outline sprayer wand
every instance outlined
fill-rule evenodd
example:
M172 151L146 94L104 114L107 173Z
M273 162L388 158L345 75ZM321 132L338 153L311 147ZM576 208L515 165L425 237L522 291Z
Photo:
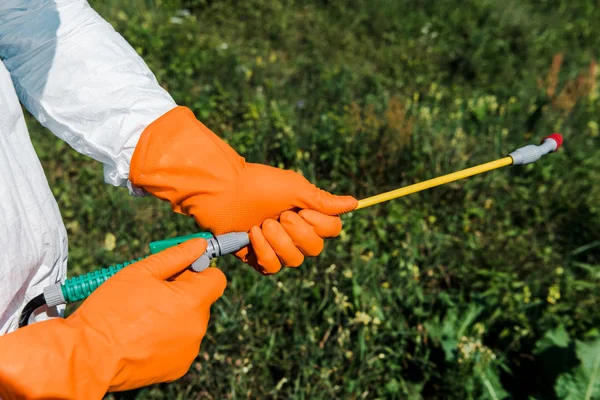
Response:
M529 145L518 149L511 153L506 157L439 177L391 191L360 200L356 210L391 200L438 186L503 167L511 165L523 165L535 162L548 153L555 152L564 143L561 134L555 133L544 138L539 146L533 145Z
M544 138L540 145L529 145L518 149L503 158L398 189L360 200L356 210L368 207L391 200L475 175L510 165L523 165L535 162L548 153L557 151L564 141L560 134L554 133ZM38 308L45 304L50 307L82 300L86 298L100 285L124 267L142 259L142 258L98 270L66 280L63 284L57 283L45 288L43 293L29 302L22 312L19 326L27 325L30 315ZM150 243L150 253L154 254L165 249L195 238L203 238L207 240L207 251L190 267L195 271L200 272L208 267L211 259L236 252L251 243L247 232L235 232L217 236L213 236L209 231L193 234Z

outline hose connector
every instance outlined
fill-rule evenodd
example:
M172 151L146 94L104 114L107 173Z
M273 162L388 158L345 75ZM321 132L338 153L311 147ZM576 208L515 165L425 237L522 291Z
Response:
M202 256L191 265L191 267L194 271L199 272L205 270L210 264L211 259L236 252L249 244L250 242L248 233L244 232L232 232L207 239L207 250Z
M524 165L535 162L548 153L555 152L563 144L563 139L561 135L557 133L553 133L543 139L540 145L530 145L517 149L508 155L513 159L513 165Z
M52 307L63 304L66 304L67 302L64 296L61 283L56 283L43 289L43 293L45 301L48 307Z

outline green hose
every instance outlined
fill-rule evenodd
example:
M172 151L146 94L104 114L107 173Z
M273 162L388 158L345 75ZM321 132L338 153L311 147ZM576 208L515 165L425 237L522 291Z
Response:
M61 286L62 295L66 303L76 302L86 298L103 283L123 268L147 257L143 257L119 264L116 264L106 268L101 268L91 272L75 277L66 280ZM192 239L197 238L209 239L214 236L209 232L201 232L192 234L149 243L150 253L155 254L167 248L175 246Z
M64 299L68 303L79 301L86 298L104 282L126 266L141 260L146 257L142 257L137 259L114 265L106 268L102 268L76 277L71 278L65 281L61 288Z

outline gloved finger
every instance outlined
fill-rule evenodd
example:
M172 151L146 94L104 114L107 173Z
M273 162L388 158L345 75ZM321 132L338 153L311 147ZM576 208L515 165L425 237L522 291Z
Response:
M256 258L256 263L255 268L259 269L259 272L266 274L273 274L278 272L281 268L281 263L275 252L265 237L261 229L254 225L250 230L249 235L252 247L252 251Z
M168 280L168 281L172 281L181 282L186 281L198 275L198 272L191 269L192 268L188 268L178 273L169 279Z
M251 246L247 246L243 248L234 253L235 257L236 257L245 263L250 263L250 258L251 258L250 254L250 250Z
M264 236L279 258L284 265L292 267L298 267L304 260L304 256L296 246L291 238L279 222L272 219L266 219L262 225L262 229Z
M306 181L307 185L302 189L300 197L301 205L298 206L305 209L312 209L328 215L339 215L353 210L358 206L358 202L353 196L340 196L334 195L324 190L320 189Z
M187 268L166 280L169 281L180 282L188 279L188 277L193 276L197 274L197 272L190 269L191 268Z
M187 271L178 278L173 284L183 289L192 296L199 305L210 307L213 303L221 297L227 285L227 280L223 272L219 268L211 267L201 272Z
M313 227L317 235L323 238L333 238L338 236L342 228L342 223L340 218L336 216L330 216L314 210L302 210L297 214Z
M158 279L165 280L173 276L188 267L206 251L207 243L205 239L192 239L181 244L167 249L155 254L140 262L136 263L129 267L130 272L136 272L141 269L145 270Z
M323 250L324 244L323 240L315 231L314 227L307 222L295 212L290 211L286 211L281 214L279 219L282 226L302 253L307 256L317 256Z

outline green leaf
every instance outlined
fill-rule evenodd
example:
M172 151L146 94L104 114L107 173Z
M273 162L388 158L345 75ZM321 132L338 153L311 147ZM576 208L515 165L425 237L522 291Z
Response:
M440 343L444 351L446 362L454 358L454 351L458 345L457 330L456 326L457 324L457 313L455 309L450 309L441 323L437 317L434 321L428 321L424 324L430 337Z
M576 354L581 363L572 373L566 373L559 376L555 385L555 390L558 397L564 400L590 400L600 398L600 339L596 339L595 341L589 342L576 341Z
M564 348L568 347L570 340L569 336L562 324L553 330L547 331L541 339L536 342L533 354L538 355L542 353L551 347L557 347Z
M458 328L457 334L457 338L464 336L467 330L473 323L479 315L483 310L484 308L471 302L467 311L462 318L462 322Z
M422 400L423 398L422 394L421 393L424 387L424 383L405 382L405 386L407 390L407 398L410 400Z
M487 367L484 372L480 374L480 378L485 388L484 394L486 394L485 398L488 398L494 400L501 400L508 397L509 393L505 390L501 383L497 372L495 372L492 368Z
M600 338L593 342L583 342L577 341L576 350L578 358L581 360L582 364L581 366L585 372L587 377L589 378L586 393L586 400L591 398L600 396Z

